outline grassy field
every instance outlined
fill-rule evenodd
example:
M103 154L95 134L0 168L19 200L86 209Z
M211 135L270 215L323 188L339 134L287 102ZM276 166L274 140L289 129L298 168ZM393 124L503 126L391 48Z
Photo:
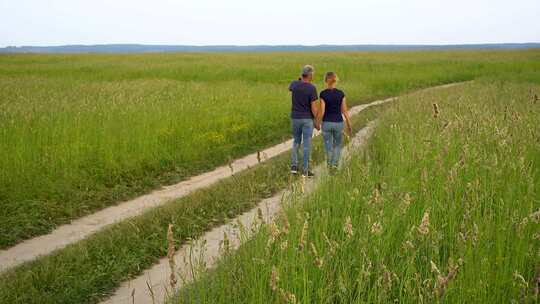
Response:
M254 207L262 199L273 195L278 191L288 187L297 180L288 173L289 155L283 154L247 171L235 175L207 188L195 192L181 199L169 203L140 216L109 227L85 240L46 257L41 258L16 268L0 276L0 303L20 304L92 303L96 303L109 293L123 281L132 278L166 255L168 246L166 236L168 225L174 224L174 237L178 247L185 244L187 240L196 238L211 228L219 225ZM353 130L358 130L377 117L385 106L377 106L364 111L353 119ZM323 159L322 142L319 136L314 141L313 161L317 163Z
M378 126L367 149L357 155L335 176L327 178L310 198L288 207L283 215L254 238L243 245L238 252L227 256L214 271L201 275L196 282L181 292L172 303L473 303L534 303L539 300L540 276L540 100L535 101L534 95L540 93L537 76L531 82L479 81L465 86L415 94L404 98L381 115Z
M289 99L286 87L304 63L314 64L318 72L316 83L320 88L323 71L334 70L341 76L343 87L352 102L364 102L379 97L393 95L417 88L443 83L481 78L494 79L533 79L540 82L540 52L536 50L523 51L457 51L380 53L204 54L83 55L0 55L0 237L0 248L5 248L27 238L48 232L57 225L119 201L226 163L231 159L259 149L288 137L289 129L288 115Z

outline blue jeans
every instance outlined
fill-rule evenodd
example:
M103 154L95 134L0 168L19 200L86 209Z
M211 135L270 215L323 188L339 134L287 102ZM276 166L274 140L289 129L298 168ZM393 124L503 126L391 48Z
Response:
M308 170L309 168L310 155L311 147L311 143L314 126L313 119L308 118L306 119L292 119L291 126L292 124L293 142L292 155L292 159L291 164L294 166L298 166L298 153L299 148L303 140L303 170Z
M344 123L342 122L322 122L322 134L323 136L325 149L327 157L327 161L328 165L333 166L337 166L339 162L342 147Z

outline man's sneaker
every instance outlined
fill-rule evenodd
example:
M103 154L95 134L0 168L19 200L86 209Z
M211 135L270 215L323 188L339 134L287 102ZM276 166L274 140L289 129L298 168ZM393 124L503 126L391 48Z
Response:
M291 174L298 174L298 167L296 165L292 165L291 168Z
M314 177L314 173L308 170L307 171L303 171L302 176L305 177L310 178Z

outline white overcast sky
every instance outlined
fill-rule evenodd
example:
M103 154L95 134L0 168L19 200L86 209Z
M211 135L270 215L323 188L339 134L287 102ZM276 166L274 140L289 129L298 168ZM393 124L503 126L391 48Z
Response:
M521 42L540 42L540 0L336 0L316 1L294 0L222 0L218 1L200 0L191 1L181 0L0 0L0 46L123 43L209 45L229 44L242 45L265 44L435 44Z

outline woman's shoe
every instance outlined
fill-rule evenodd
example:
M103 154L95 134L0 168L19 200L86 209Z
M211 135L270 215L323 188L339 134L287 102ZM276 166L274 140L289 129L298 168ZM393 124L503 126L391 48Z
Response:
M314 173L308 170L304 171L303 170L302 176L304 177L311 178L315 176Z

